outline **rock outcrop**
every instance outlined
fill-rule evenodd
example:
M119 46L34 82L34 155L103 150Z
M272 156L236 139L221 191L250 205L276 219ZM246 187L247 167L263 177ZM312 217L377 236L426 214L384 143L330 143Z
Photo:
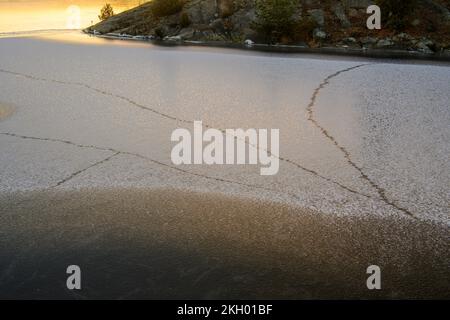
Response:
M403 30L394 30L388 25L384 25L381 30L368 30L366 26L367 13L365 8L375 2L370 0L348 0L336 1L298 0L298 8L293 16L295 23L291 31L279 37L278 43L313 47L374 48L390 48L421 51L426 53L446 51L450 53L450 13L448 0L419 0L418 8L409 19ZM184 4L178 12L162 17L155 17L151 11L152 3L148 2L138 7L116 15L85 30L97 34L112 34L130 37L135 36L142 38L159 38L172 41L196 41L238 43L244 44L247 39L253 43L267 43L268 41L254 25L257 18L255 0L185 0Z

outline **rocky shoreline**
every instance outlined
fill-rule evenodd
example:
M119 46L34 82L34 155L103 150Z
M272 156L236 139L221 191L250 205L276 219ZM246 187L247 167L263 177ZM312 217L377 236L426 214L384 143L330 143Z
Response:
M326 53L391 58L409 58L450 60L450 11L440 3L445 1L420 1L419 6L402 31L387 27L380 30L368 30L366 26L367 8L374 1L366 0L350 0L324 5L320 1L304 0L299 1L295 12L297 24L295 29L286 36L280 36L277 42L271 43L253 27L257 18L256 0L191 0L183 2L183 6L176 13L156 17L152 12L152 1L114 16L84 30L85 33L106 38L148 41L165 45L193 45L240 48L268 51Z
M313 54L343 56L350 56L371 58L390 59L424 60L433 61L450 61L450 52L428 53L415 50L389 49L376 49L356 48L334 47L326 47L314 48L298 45L288 45L276 44L272 45L260 43L236 43L221 41L195 41L175 39L158 39L151 36L141 35L134 36L126 34L118 34L110 33L104 34L94 33L84 29L83 32L89 35L105 39L127 41L132 41L147 42L154 45L171 47L174 46L187 46L210 47L230 49L249 50L254 51L293 54Z

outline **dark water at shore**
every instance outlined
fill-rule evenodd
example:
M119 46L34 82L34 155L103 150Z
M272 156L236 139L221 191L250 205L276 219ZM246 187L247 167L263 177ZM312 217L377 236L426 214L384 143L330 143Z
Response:
M167 190L115 190L106 191L92 190L54 193L47 191L22 194L18 193L0 196L0 298L61 298L65 299L106 298L120 299L137 298L161 299L254 298L449 298L450 280L448 270L449 255L447 226L398 217L338 217L287 206L222 196ZM66 267L72 264L80 265L82 272L82 290L74 292L66 290ZM369 291L366 287L366 267L372 264L378 264L382 270L382 291Z

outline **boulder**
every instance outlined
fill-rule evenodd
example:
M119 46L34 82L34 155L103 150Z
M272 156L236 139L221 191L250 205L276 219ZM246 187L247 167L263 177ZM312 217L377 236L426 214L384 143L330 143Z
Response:
M333 11L335 15L339 20L341 24L344 28L348 28L351 27L351 24L346 15L343 6L339 3L333 7Z
M394 36L393 37L392 39L396 42L401 41L399 42L404 42L413 40L413 37L406 33L403 32L399 34Z
M164 39L162 40L169 41L173 41L178 42L182 40L182 38L178 35L174 36L168 36L164 37Z
M224 24L222 19L215 19L208 25L215 31L213 32L218 32L223 33L225 30Z
M192 23L197 24L208 24L214 20L218 17L218 6L216 6L216 1L209 0L209 1L196 0L192 0L185 5L184 10L189 16Z
M229 18L230 23L237 29L241 29L242 30L247 28L251 28L252 23L256 20L256 13L255 8L253 8L248 10L240 10L230 17Z
M327 33L322 30L318 28L316 28L315 30L314 28L313 35L314 39L319 40L321 41L326 39L327 37Z
M249 46L253 46L254 42L252 40L248 39L247 38L244 42L245 45L251 47Z
M370 46L376 44L379 40L378 38L372 37L364 37L360 39L361 44L366 46Z
M356 49L357 48L361 48L361 46L359 42L353 37L349 37L342 39L342 40L339 44L339 46L346 48L352 48Z
M308 10L308 13L311 17L317 24L318 26L323 27L325 23L324 11L320 9L311 9L313 10Z
M382 39L377 42L376 47L379 48L384 48L391 47L395 44L394 43L391 39L387 38L386 39Z
M416 45L415 45L418 50L424 53L425 53L429 54L434 53L436 47L434 42L432 40L428 39L425 38L417 42Z
M357 43L357 40L353 37L347 37L349 38L345 38L341 41L347 45L352 45Z
M191 28L185 28L181 30L180 29L179 35L182 40L192 40L194 38L195 34L195 30Z

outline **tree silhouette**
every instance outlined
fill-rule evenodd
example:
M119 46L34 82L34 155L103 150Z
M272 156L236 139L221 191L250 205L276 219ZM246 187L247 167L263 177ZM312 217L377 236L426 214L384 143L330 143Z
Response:
M99 16L98 17L101 21L105 20L109 18L114 15L113 7L108 3L106 3L102 8Z

